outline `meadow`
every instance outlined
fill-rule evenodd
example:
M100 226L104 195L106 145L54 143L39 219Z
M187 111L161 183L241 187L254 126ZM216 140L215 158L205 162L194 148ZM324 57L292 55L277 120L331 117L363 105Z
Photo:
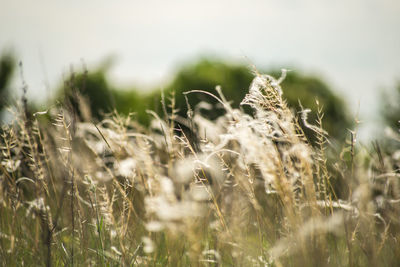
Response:
M200 90L186 91L183 96L188 99L197 93L217 102L224 114L212 120L203 115L215 108L206 101L191 107L187 100L187 116L178 115L174 94L161 95L163 116L149 110L150 125L144 126L137 122L134 114L126 116L113 112L100 122L80 120L78 115L90 117L88 103L78 97L79 114L68 105L59 104L41 112L29 113L25 97L13 110L15 115L12 123L2 125L0 141L0 266L306 266L397 266L400 262L400 188L399 183L400 151L389 153L377 143L370 147L359 146L355 129L349 129L346 141L334 146L324 128L323 107L317 102L317 121L308 121L309 108L301 106L300 113L290 109L285 100L285 88L280 86L284 77L277 79L267 75L256 74L240 107L251 107L252 115L232 106L224 94L224 88L217 86L214 93ZM315 140L312 145L300 124L312 132ZM400 142L400 136L392 131L393 142Z

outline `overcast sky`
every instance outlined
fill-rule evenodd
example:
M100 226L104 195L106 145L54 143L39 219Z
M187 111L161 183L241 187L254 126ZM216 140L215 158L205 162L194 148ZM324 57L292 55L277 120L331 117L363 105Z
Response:
M90 66L94 66L107 56L116 56L116 61L110 73L111 79L120 84L156 85L168 79L179 63L191 60L202 54L215 54L231 59L250 62L261 68L270 66L303 70L321 75L329 84L345 97L355 113L359 102L361 117L367 125L372 125L379 88L393 86L396 79L400 79L400 0L338 0L334 1L316 0L204 0L200 1L182 0L148 0L144 1L104 0L65 1L57 0L0 0L0 49L12 47L24 66L24 76L29 86L30 96L40 100L46 97L45 81L53 88L69 71L71 65L79 69L82 59Z

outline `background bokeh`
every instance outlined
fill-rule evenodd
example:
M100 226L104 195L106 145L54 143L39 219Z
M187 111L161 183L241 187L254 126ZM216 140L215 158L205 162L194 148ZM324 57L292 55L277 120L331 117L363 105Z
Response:
M367 138L375 131L379 131L382 127L378 126L378 100L381 88L394 88L400 72L400 37L398 33L400 5L396 0L380 0L328 1L306 0L264 1L258 0L184 1L180 0L162 1L70 1L66 2L45 0L37 1L3 1L0 10L0 48L10 49L15 53L17 60L23 62L24 78L29 86L28 97L39 102L54 98L63 79L67 79L72 65L74 70L81 71L83 62L88 66L89 71L104 63L111 64L107 74L110 83L126 90L133 88L146 92L153 88L159 89L165 87L173 81L176 73L189 62L195 62L200 56L217 57L266 70L289 68L295 73L316 76L326 82L338 95L342 95L349 107L350 116L361 119L361 138ZM16 96L21 90L21 78L15 74L11 86Z

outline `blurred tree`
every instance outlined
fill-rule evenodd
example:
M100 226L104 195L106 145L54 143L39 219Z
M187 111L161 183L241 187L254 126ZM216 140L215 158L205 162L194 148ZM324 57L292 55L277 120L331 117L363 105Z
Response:
M68 80L64 82L63 86L59 92L57 97L58 99L62 98L65 104L80 117L81 120L87 120L93 118L99 120L103 118L104 113L111 112L114 106L112 91L106 77L106 68L100 68L92 72L85 71L78 73L72 73Z
M180 111L180 115L186 116L187 108L186 102L182 93L191 90L201 90L210 92L216 94L215 88L218 85L222 86L222 90L227 99L232 102L233 107L238 108L241 102L248 91L249 86L254 76L253 75L246 66L237 64L227 63L217 60L203 59L192 64L183 65L177 73L175 77L172 81L166 88L166 93L173 91L175 91L176 104ZM202 101L213 104L217 104L216 100L204 94L199 93L188 95L189 104L193 107L198 103ZM222 110L214 110L206 115L213 120L222 114Z
M71 104L77 108L78 113L82 113L82 102L89 105L91 115L97 119L101 119L104 112L109 112L115 109L119 112L126 114L133 112L137 114L136 118L143 124L148 124L150 118L146 113L147 109L154 110L162 116L162 110L160 102L161 94L159 90L154 90L147 94L142 94L134 90L119 90L111 87L106 78L108 68L102 67L93 72L86 72L73 75L69 82L64 87L64 93ZM198 61L181 66L174 78L165 88L164 93L167 99L173 91L179 116L186 117L187 107L183 92L191 90L201 90L216 93L215 89L216 85L221 85L224 94L228 100L232 102L233 107L238 108L242 100L248 91L249 86L254 76L246 66L241 64L229 63L219 60L205 58ZM323 126L333 138L342 139L345 135L348 129L352 124L348 116L346 106L343 100L332 92L330 88L318 78L304 75L294 72L290 72L282 84L284 95L290 107L298 110L298 99L305 108L309 108L313 111L309 116L309 122L314 123L317 118L316 111L316 98L324 109ZM215 105L214 109L204 111L206 116L211 119L215 119L224 112L222 108L218 108L217 101L209 96L201 93L187 95L190 105L194 108L199 102L204 101ZM311 142L313 135L309 129L304 129ZM270 73L276 77L280 77L280 72L272 71L264 73ZM251 112L247 105L244 111ZM79 101L76 99L85 99Z
M385 152L391 154L400 149L400 144L398 140L400 136L400 81L397 82L392 90L386 90L381 94L380 105L380 114L382 119L385 126L390 128L391 132L389 138L380 138L380 144ZM399 167L397 165L396 169Z
M382 116L384 123L396 131L400 130L400 81L398 81L395 86L393 90L389 91L391 92L386 91L381 95L380 108Z
M154 103L157 98L148 94L141 94L138 90L132 89L130 90L113 90L112 92L114 100L115 106L116 111L122 114L128 115L133 113L135 118L143 125L148 125L149 121L149 117L146 110L156 110L156 103Z
M182 66L171 83L167 87L167 91L175 90L177 103L181 115L185 116L187 110L185 101L182 92L196 89L211 92L215 94L215 85L221 85L224 94L228 100L232 100L234 107L238 107L248 90L250 84L254 76L248 68L244 65L227 63L218 60L202 59L195 63ZM313 111L309 116L309 122L314 124L317 118L316 110L317 112L316 98L323 108L324 117L323 120L323 126L333 138L343 139L347 132L347 128L351 127L352 123L348 115L347 108L343 99L334 94L330 88L322 81L316 77L303 75L296 72L289 72L282 84L284 95L290 107L299 110L299 99L305 108L309 108ZM191 105L193 106L200 101L205 101L216 104L215 100L204 94L192 94L188 97ZM211 119L218 117L221 113L214 110L208 115ZM262 73L268 73L277 78L281 75L279 71L270 71ZM312 140L313 133L309 129L305 129L307 136Z
M16 64L16 61L13 54L10 52L6 51L5 50L0 57L0 116L2 111L7 104L9 100L9 95L10 93L9 86Z
M69 78L59 90L56 98L63 101L82 121L94 120L101 120L106 113L110 113L114 110L123 114L137 113L136 117L142 124L147 124L148 120L145 109L149 109L148 97L139 93L136 89L126 90L117 89L108 83L107 75L110 65L108 61L93 71L85 71L72 74Z

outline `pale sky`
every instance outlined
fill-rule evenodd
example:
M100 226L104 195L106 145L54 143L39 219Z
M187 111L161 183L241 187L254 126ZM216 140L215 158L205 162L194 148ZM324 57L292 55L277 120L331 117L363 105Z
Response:
M268 67L287 68L319 74L335 89L346 98L354 113L359 109L361 118L368 129L372 128L376 119L376 101L380 88L393 86L396 80L400 79L400 0L338 0L334 1L316 0L206 0L199 1L185 0L148 0L144 1L106 0L63 1L59 0L0 0L0 50L12 47L23 64L25 79L29 86L29 96L37 100L44 100L46 96L45 82L50 82L50 88L54 88L68 73L71 65L79 70L82 58L89 66L94 66L108 56L112 55L117 59L110 73L112 81L121 84L157 85L168 79L180 63L190 61L203 54L215 54L230 59L253 63L260 68ZM20 85L20 80L16 79L15 86Z

